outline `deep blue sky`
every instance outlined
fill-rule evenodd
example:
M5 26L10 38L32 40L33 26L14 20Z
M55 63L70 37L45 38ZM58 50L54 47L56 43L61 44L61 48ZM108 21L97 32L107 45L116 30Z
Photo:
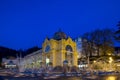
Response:
M42 43L44 40L46 36L51 37L53 36L54 32L58 31L59 28L61 28L65 33L73 38L74 38L81 35L86 32L91 31L95 29L108 27L109 28L115 28L117 23L120 19L120 0L0 0L0 46L3 46L15 49L26 49L35 46L37 46L41 47Z

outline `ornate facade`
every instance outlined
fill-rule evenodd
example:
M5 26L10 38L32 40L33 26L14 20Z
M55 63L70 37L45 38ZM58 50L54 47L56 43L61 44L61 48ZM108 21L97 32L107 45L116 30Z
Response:
M67 37L65 33L61 31L59 31L55 33L53 37L53 38L50 39L46 38L42 46L42 62L46 64L46 65L50 63L52 63L53 67L58 66L62 66L67 63L69 66L77 66L77 56L78 56L77 52L76 43L69 37Z

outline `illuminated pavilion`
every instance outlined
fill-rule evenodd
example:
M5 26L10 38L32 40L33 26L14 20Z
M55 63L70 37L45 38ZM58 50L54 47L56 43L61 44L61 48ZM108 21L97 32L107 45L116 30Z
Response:
M54 34L53 38L50 39L46 38L42 46L42 62L46 64L47 65L50 63L52 63L53 67L58 66L62 66L67 63L69 66L77 66L77 58L78 54L77 53L76 42L73 41L72 38L66 36L66 34L60 30Z

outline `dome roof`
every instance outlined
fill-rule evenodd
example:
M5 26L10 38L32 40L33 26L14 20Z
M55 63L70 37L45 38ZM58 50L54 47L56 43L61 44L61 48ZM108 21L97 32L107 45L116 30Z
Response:
M65 33L60 30L54 34L53 39L57 40L66 39L67 39L67 37Z

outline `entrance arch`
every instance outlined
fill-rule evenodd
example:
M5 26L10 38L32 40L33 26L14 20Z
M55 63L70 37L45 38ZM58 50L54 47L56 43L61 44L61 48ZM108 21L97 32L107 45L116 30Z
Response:
M66 49L65 58L66 61L68 61L68 65L71 66L73 65L73 50L71 46L69 45L67 45L65 49Z

